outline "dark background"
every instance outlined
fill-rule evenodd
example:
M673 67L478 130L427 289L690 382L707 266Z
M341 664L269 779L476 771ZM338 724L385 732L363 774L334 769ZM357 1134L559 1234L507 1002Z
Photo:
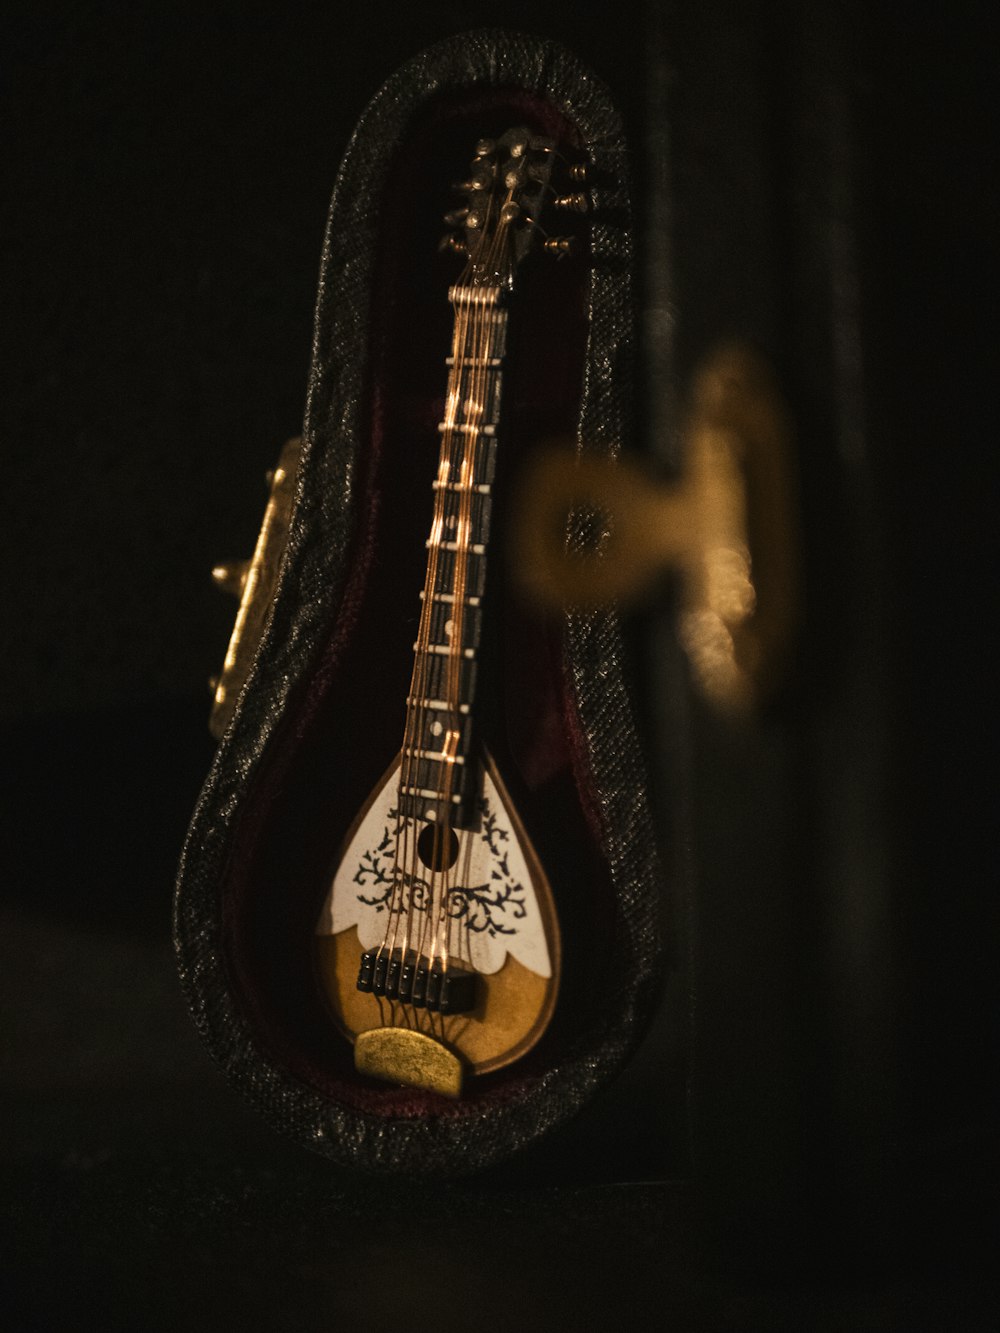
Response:
M225 1327L237 1315L280 1329L407 1315L448 1285L451 1328L488 1287L486 1327L536 1326L657 1310L684 1327L985 1327L995 1154L988 1084L995 994L988 913L994 889L987 687L992 678L987 611L993 300L985 279L997 215L990 195L993 100L985 8L898 19L889 6L686 4L586 13L564 3L432 8L90 3L7 7L2 47L2 320L4 833L2 965L5 1220L12 1327ZM654 607L636 626L657 810L669 865L688 883L668 1007L632 1072L573 1127L479 1185L392 1190L390 1223L370 1225L370 1187L271 1136L224 1083L199 1048L174 980L169 943L170 886L187 818L210 759L206 678L220 663L233 611L208 584L214 562L251 551L264 500L263 474L301 422L321 234L339 158L365 102L398 64L438 37L495 22L560 39L610 83L636 147L637 198L648 211L661 172L668 191L659 219L671 312L668 385L681 384L717 337L749 336L774 359L798 420L808 606L788 689L761 723L736 734L656 687L672 671L667 610ZM496 1290L517 1278L518 1301L499 1309ZM489 1263L472 1222L490 1233Z

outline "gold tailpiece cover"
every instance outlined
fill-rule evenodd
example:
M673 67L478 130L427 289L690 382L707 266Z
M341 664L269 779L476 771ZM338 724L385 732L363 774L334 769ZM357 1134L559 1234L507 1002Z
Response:
M355 1043L355 1065L359 1072L388 1081L425 1089L456 1099L462 1091L463 1071L461 1061L444 1046L427 1035L408 1029L384 1027L370 1029L358 1034Z

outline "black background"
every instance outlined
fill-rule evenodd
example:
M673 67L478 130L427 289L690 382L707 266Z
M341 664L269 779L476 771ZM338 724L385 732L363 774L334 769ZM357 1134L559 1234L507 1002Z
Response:
M809 257L799 235L809 144L807 72L826 69L852 144L850 230L858 254L860 339L846 358L863 369L863 464L852 473L849 577L837 555L846 483L820 449L801 457L814 603L781 725L804 749L816 742L818 702L848 691L847 717L876 718L878 772L857 755L858 789L879 806L849 867L876 883L881 921L871 937L892 942L891 1003L857 983L886 1029L838 1082L806 1066L824 1061L819 1022L777 1049L807 1054L797 1077L815 1103L836 1083L827 1126L792 1161L768 1140L761 1100L741 1126L718 1102L742 1106L732 1070L771 1069L765 1048L701 1060L690 1149L684 1088L661 1086L659 1054L678 1039L669 1014L622 1085L552 1143L480 1185L392 1190L390 1223L372 1224L369 1187L271 1137L223 1083L197 1045L172 974L168 899L186 820L211 757L205 680L223 654L232 610L208 585L213 563L252 549L268 467L301 422L321 232L338 161L362 106L396 65L436 38L492 22L551 36L571 47L610 84L637 145L649 134L643 77L649 19L636 4L591 14L563 3L435 6L112 5L10 6L2 52L3 182L3 623L4 797L2 1086L9 1104L4 1156L13 1327L225 1327L238 1315L278 1329L411 1316L448 1290L447 1328L486 1292L486 1328L659 1310L685 1327L985 1327L983 1220L993 1181L989 1105L991 810L987 757L991 660L987 617L992 299L985 279L996 216L989 194L993 112L986 25L971 7L934 18L851 6L666 5L678 378L717 336L744 331L770 347L809 423L810 389L786 330L811 328L809 270L769 289L786 256ZM752 781L763 741L719 740L709 723L695 726L695 830L710 844L742 790L723 759ZM853 1078L878 1051L892 1051L893 1095L868 1099ZM859 1125L871 1137L844 1192L823 1146L842 1149ZM701 1204L684 1189L700 1145L722 1161ZM758 180L763 160L769 209L740 213L740 170ZM836 930L819 910L811 915L805 957L828 956ZM816 781L835 805L849 789L850 754ZM869 665L862 671L829 641L847 621ZM521 1279L516 1311L496 1303L512 1272ZM841 608L856 595L871 621L858 627ZM795 970L773 1004L795 1004ZM779 806L787 779L764 767ZM805 1216L811 1246L788 1247ZM708 851L706 881L725 863ZM782 1135L781 1091L770 1133ZM472 1222L489 1232L489 1260Z

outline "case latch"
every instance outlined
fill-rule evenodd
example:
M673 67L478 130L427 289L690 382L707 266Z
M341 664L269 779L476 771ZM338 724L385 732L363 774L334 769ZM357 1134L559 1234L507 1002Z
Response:
M286 441L276 467L269 475L270 493L253 555L249 561L232 561L214 566L212 576L218 588L239 596L240 603L221 673L209 681L214 697L208 726L213 736L221 738L227 727L263 634L287 540L301 441L298 437Z
M739 344L717 350L696 374L684 439L684 469L679 481L660 482L635 462L557 450L541 455L529 469L521 488L514 565L527 591L542 603L583 611L642 598L668 568L679 573L677 629L700 689L715 706L727 711L744 710L758 702L779 676L794 625L798 600L797 545L788 415L766 362Z

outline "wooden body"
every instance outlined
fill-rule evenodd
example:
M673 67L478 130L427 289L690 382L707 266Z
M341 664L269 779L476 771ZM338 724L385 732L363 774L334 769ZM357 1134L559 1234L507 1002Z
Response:
M550 886L489 754L480 766L481 784L479 827L454 831L459 843L451 900L461 909L464 894L469 904L451 933L452 958L477 971L475 1008L447 1016L357 990L357 978L363 949L375 947L387 936L388 902L378 903L379 891L386 893L383 848L387 832L396 833L399 759L392 764L349 831L316 930L319 979L337 1025L349 1039L376 1027L406 1028L429 1035L461 1058L468 1072L480 1074L500 1068L527 1053L545 1031L556 1000L560 970L560 941Z

